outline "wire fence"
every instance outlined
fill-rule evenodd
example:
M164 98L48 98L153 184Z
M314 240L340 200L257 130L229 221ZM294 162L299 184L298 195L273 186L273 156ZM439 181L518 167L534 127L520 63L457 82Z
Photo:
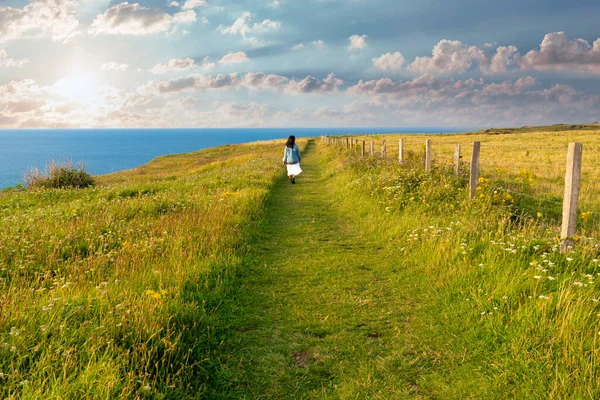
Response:
M484 183L494 190L518 199L519 209L500 208L506 213L517 219L534 223L547 230L560 231L563 253L574 247L575 238L600 244L597 238L600 229L600 181L597 177L600 164L600 148L586 146L584 154L582 143L571 143L567 146L526 145L522 146L501 144L490 142L481 143L476 141L468 145L409 138L370 138L363 135L357 136L323 136L322 140L329 146L336 146L358 153L363 157L395 158L402 165L408 157L421 157L425 171L430 172L435 168L453 169L455 175L469 174L470 196L473 200L479 184Z

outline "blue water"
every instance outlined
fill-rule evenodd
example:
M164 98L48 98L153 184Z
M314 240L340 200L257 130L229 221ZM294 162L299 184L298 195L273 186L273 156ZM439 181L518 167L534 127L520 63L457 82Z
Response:
M48 161L55 160L60 162L70 159L75 163L84 162L87 166L87 171L96 175L137 167L161 155L196 151L202 149L227 144L233 144L272 139L285 138L292 134L298 137L314 137L322 134L375 133L392 133L396 132L415 133L449 133L457 130L434 128L401 129L395 128L290 128L270 128L268 129L194 129L176 130L162 129L61 130L0 130L0 188L11 186L21 183L24 171L32 167L44 169Z

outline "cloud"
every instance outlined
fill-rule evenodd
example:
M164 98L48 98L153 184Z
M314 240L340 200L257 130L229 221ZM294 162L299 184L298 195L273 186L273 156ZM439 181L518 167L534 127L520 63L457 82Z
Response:
M248 12L244 12L241 17L237 18L235 22L231 26L227 27L220 26L218 29L223 35L229 34L230 35L240 35L247 41L255 45L260 44L260 41L252 36L255 34L270 33L279 30L282 24L278 21L273 21L269 19L266 19L261 22L251 23L254 18L252 13Z
M129 66L129 65L125 63L121 64L114 62L107 62L109 63L102 64L100 67L101 70L116 71L123 72L127 70Z
M2 127L21 128L29 127L34 128L60 128L97 126L95 119L99 116L112 111L121 107L125 98L121 91L107 86L98 87L97 96L85 101L73 101L66 99L59 93L54 90L54 86L39 86L33 79L25 79L18 81L11 81L4 85L0 85L0 123Z
M394 54L388 52L377 58L372 58L373 65L377 68L383 70L397 71L401 70L403 64L404 64L405 60L403 56L400 52L392 53Z
M176 78L165 81L151 81L138 90L142 93L167 94L186 92L196 92L216 90L221 90L234 87L239 86L239 80L236 73L231 74L220 74L215 77L204 75L193 75L188 77Z
M308 44L300 43L292 47L292 50L300 50L310 47L308 46L313 46L319 49L321 49L325 47L325 42L321 40L316 40L314 41L313 41Z
M490 74L496 74L505 73L508 71L508 67L515 64L518 60L519 57L518 50L515 46L501 46L496 49L496 53L492 56L489 62L484 61L481 67L483 72Z
M289 78L280 75L272 74L266 74L262 72L252 73L252 72L247 74L241 79L241 84L247 88L261 90L276 91L282 88L285 83L289 81Z
M526 70L551 70L564 71L566 70L587 73L600 74L600 38L595 41L591 44L587 41L583 39L578 39L570 40L563 31L546 34L540 46L540 50L532 50L522 57L520 64L521 69Z
M409 81L394 81L388 78L385 78L377 80L363 81L362 79L355 85L348 88L348 92L352 94L363 95L403 94L402 93L418 94L426 92L432 87L440 82L436 78L431 75L424 75Z
M166 63L162 64L157 64L152 68L151 72L154 74L163 74L174 71L178 72L192 69L197 66L195 60L191 58L187 58L183 59L175 58L177 59L169 59Z
M190 10L195 8L205 6L207 1L203 0L186 0L181 7L182 10Z
M432 53L432 57L418 57L406 68L411 72L422 74L430 73L433 74L443 74L464 73L475 63L481 62L487 58L484 53L478 46L468 46L459 41L452 41L444 39L435 45Z
M76 5L74 1L70 0L33 0L21 9L17 9L10 7L0 8L0 43L29 36L39 37L42 36L50 36L53 41L64 42L69 40L78 34L79 22L77 18Z
M367 35L363 35L361 36L357 35L353 35L349 37L349 43L348 50L364 49L368 47L368 45L366 41Z
M481 93L488 95L500 95L513 96L518 95L524 93L528 89L535 87L539 83L536 79L532 77L525 77L521 78L514 82L507 81L500 83L490 83L483 87Z
M303 110L299 108L294 108L294 109L288 112L284 111L278 111L274 113L273 118L276 121L280 121L287 122L291 120L299 120L305 118L308 114Z
M164 12L163 10L155 8L146 8L137 3L131 4L124 2L108 9L105 13L97 15L94 19L89 30L90 35L110 34L115 35L148 35L168 31L175 23L190 23L196 21L196 15L193 10L189 10L171 15Z
M237 73L225 74L220 74L214 77L208 75L198 74L180 78L176 78L163 81L150 81L138 89L138 93L152 93L156 95L167 94L175 94L185 92L198 92L244 88L253 90L274 91L272 92L283 90L289 93L309 94L314 93L334 93L339 91L339 87L344 83L333 74L329 74L323 81L309 75L301 81L292 80L284 76L259 72L250 72L240 77Z
M373 120L378 121L399 116L420 124L429 123L467 126L514 125L550 123L579 120L591 120L595 118L600 107L600 96L582 94L569 86L559 85L544 89L537 88L540 84L534 77L526 77L515 80L497 83L471 79L457 81L450 79L440 79L428 74L408 81L394 81L388 78L370 81L361 81L347 90L348 94L368 98L370 103L369 115L375 116ZM357 112L349 107L342 110L346 113Z
M319 93L338 92L340 87L344 82L336 77L335 74L331 73L325 79L321 80L311 76L308 76L304 79L300 81L291 80L286 88L286 91L296 93Z
M224 56L219 62L221 64L236 64L246 62L250 60L245 52L236 52L234 53L230 53Z
M9 57L7 52L3 49L0 49L0 68L4 67L15 68L22 68L25 64L29 62L29 60L27 59L23 59L17 60Z

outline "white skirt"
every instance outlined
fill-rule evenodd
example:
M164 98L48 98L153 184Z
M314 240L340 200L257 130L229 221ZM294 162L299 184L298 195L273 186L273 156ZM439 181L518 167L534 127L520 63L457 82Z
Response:
M295 163L297 164L288 164L286 165L287 169L287 175L289 176L293 175L296 176L302 173L302 170L300 166L300 163Z

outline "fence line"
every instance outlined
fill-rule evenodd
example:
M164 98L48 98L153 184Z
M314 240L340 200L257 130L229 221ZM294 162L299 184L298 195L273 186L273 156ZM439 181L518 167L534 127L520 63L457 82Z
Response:
M600 183L598 179L581 179L583 147L582 143L570 143L568 148L562 147L491 145L484 143L484 148L511 148L523 150L532 149L541 149L553 151L567 151L567 159L563 198L562 202L533 195L516 190L500 186L494 187L518 196L522 196L537 200L539 204L546 203L562 206L562 221L560 234L561 244L561 252L565 253L571 250L575 244L576 224L578 212L580 211L592 214L600 214L595 211L585 211L578 205L582 182ZM469 167L469 196L472 201L475 197L479 183L480 169L496 168L498 170L513 170L521 173L527 169L508 168L497 164L481 163L481 142L474 140L471 155L471 161ZM426 139L424 143L424 168L426 173L431 173L434 159L439 162L442 158L434 157L434 145L431 139ZM454 175L459 177L461 169L461 144L455 144L454 149L454 155L450 162L453 166ZM406 145L405 138L399 138L398 143L398 163L405 164ZM361 156L366 157L366 140L348 142L346 137L346 148L353 150L354 146L349 143L356 143L361 149ZM516 163L520 165L548 168L558 168L555 164L535 163ZM330 136L324 136L325 143L329 145L342 145L340 137L332 141ZM388 157L386 140L381 141L381 155L384 159ZM369 144L369 156L375 157L375 141L371 140ZM505 210L517 217L527 219L528 217ZM561 178L557 175L551 178L545 177L551 179ZM530 219L540 225L541 221ZM600 150L596 148L592 150Z

